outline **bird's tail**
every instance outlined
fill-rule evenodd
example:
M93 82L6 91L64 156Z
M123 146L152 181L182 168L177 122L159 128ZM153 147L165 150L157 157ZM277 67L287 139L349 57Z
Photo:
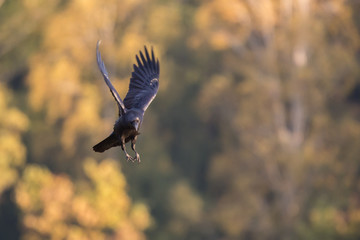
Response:
M102 141L94 146L93 145L93 150L96 152L105 152L103 151L107 150L112 147L119 146L120 144L119 140L115 135L113 132L112 134Z

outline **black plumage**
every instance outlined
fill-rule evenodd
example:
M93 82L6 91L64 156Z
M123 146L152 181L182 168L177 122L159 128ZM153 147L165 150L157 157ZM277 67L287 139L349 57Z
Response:
M135 144L139 133L139 129L142 123L144 114L146 110L155 97L159 87L159 73L160 71L158 58L156 61L153 50L151 48L151 58L145 45L144 49L145 55L140 51L139 53L140 57L136 56L137 65L133 64L133 71L130 80L129 89L127 94L123 101L114 87L111 82L104 64L101 58L99 47L100 41L98 41L96 50L97 60L99 69L117 104L119 112L119 117L114 126L113 131L108 137L93 147L93 150L97 152L103 152L111 147L120 146L125 153L127 160L138 161L140 162L140 157L135 148ZM135 153L135 157L131 157L127 152L124 144L131 141L131 147Z

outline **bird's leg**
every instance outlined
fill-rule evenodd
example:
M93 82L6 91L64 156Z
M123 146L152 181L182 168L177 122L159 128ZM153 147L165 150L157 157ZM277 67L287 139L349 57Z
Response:
M121 144L120 145L126 156L126 160L128 161L131 160L133 162L136 160L128 154L126 150L125 143L122 141L120 141Z
M131 143L131 147L133 151L134 151L136 155L134 159L134 161L138 161L140 163L141 162L140 157L140 155L136 152L135 148L136 138L132 140Z

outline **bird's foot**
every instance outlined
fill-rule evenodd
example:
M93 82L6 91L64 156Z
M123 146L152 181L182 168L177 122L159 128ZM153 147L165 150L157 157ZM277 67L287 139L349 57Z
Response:
M128 154L126 154L126 159L128 163L130 159L132 162L135 162L135 159L131 156Z
M141 162L140 157L140 156L136 151L136 157L135 155L134 161L137 161L139 164Z

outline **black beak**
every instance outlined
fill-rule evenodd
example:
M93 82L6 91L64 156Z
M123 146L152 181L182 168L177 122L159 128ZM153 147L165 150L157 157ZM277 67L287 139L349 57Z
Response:
M139 122L138 121L134 121L133 120L132 125L136 130L137 132L139 129Z

